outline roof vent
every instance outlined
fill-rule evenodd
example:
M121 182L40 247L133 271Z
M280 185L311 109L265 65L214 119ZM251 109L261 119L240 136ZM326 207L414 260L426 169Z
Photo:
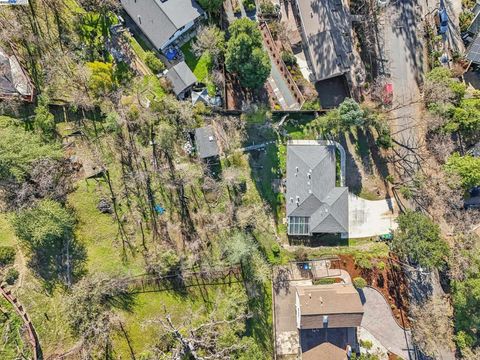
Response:
M298 196L296 196L296 201L297 207L299 205L300 201L300 197Z
M208 138L210 142L213 142L214 141L214 137L213 136L209 136L209 138Z
M309 299L313 298L312 297L311 293L307 294L309 295Z
M299 170L298 165L296 168L296 171L298 174Z
M290 202L293 203L293 199L294 201L293 197L290 197Z
M309 194L312 194L312 190L310 189L308 190Z
M324 315L323 318L323 324L326 325L328 324L328 315Z

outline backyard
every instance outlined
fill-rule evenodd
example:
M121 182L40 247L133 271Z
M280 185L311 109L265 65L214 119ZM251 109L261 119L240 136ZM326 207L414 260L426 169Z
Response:
M207 87L208 92L210 96L215 95L216 91L216 87L212 79L212 75L213 65L211 56L206 52L199 57L195 55L192 49L192 43L196 39L192 39L181 47L182 52L185 58L185 61L196 77L199 82L205 84Z

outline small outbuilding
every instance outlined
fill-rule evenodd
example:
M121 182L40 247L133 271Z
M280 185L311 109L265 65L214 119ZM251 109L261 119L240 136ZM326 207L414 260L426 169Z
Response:
M192 86L197 82L197 79L184 60L177 64L168 70L166 75L167 79L171 82L173 90L178 99L184 100L188 95L190 91Z
M217 158L219 155L219 150L215 133L213 127L211 125L195 129L195 140L197 153L199 158L203 160L208 160Z
M20 64L15 55L8 55L4 50L0 48L0 98L9 99L16 98L31 102L33 101L34 89L32 82Z

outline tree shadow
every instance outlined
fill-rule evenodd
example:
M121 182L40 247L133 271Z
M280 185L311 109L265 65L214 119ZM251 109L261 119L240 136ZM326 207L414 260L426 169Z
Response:
M347 146L347 141L345 136L342 132L339 136L338 142L344 147L346 156L346 185L350 191L356 194L360 193L362 189L362 176L359 169L354 157L349 150Z
M329 246L333 247L340 246L348 246L349 243L348 238L343 238L338 234L313 234L310 236L288 236L289 243L290 245L312 247Z
M70 239L66 244L62 242L51 244L51 246L34 249L28 263L29 267L40 277L47 292L51 293L57 285L71 285L77 281L86 274L86 268L87 252L85 246L74 239Z

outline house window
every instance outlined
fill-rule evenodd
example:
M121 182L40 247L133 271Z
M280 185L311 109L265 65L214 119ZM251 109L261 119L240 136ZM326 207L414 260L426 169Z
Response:
M309 217L293 216L289 217L289 229L288 233L292 235L308 235L309 233Z

